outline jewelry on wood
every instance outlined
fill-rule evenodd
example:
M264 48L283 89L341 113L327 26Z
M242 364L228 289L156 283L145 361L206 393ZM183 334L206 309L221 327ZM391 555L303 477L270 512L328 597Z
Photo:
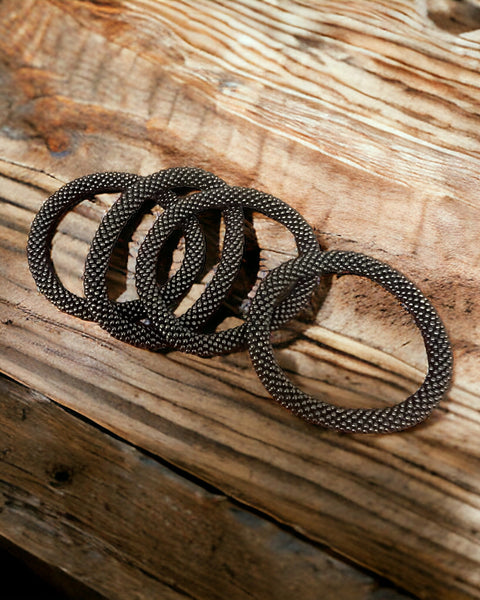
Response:
M98 173L85 176L68 183L46 200L32 223L27 251L30 270L39 291L64 312L83 319L95 321L117 339L150 350L169 348L206 357L229 353L247 347L254 367L261 381L274 399L306 421L337 431L369 433L390 433L408 428L425 420L444 395L451 382L453 357L445 327L429 300L403 275L384 263L360 253L321 250L313 230L299 213L286 203L268 194L251 188L231 187L215 175L197 168L179 167L164 170L146 177L125 173ZM388 290L413 317L422 335L427 352L428 370L425 380L418 390L401 403L381 409L355 409L338 407L312 397L295 387L282 371L275 358L270 340L271 332L295 316L308 302L321 276L325 274L356 275L370 279ZM238 275L244 254L244 209L261 213L286 227L294 236L299 256L272 269L259 285L248 313L241 325L221 331L205 332L203 328L220 307ZM95 195L121 191L120 196L103 218L91 244L85 265L84 280L85 298L66 290L57 275L51 257L51 241L60 219L78 203ZM117 302L109 299L106 276L113 251L121 233L147 203L153 201L165 209L146 235L138 254L135 276L139 300ZM213 209L222 211L225 224L224 241L220 261L211 280L195 303L181 317L174 316L174 307L187 293L203 268L207 246L197 214ZM185 255L179 270L161 287L157 281L157 261L169 237L179 229L185 239Z

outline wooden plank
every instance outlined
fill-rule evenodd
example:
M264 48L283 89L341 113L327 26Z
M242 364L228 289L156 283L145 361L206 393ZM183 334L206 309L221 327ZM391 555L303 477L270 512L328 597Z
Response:
M320 589L324 599L374 600L381 593L392 600L406 600L407 596L385 584L379 585L372 576L344 563L330 553L229 500L217 491L207 489L175 472L154 458L65 411L45 397L0 377L1 414L0 431L2 461L0 465L0 534L18 547L62 571L83 586L82 599L99 592L104 598L148 600L152 598L213 600L254 598L288 600L294 597L316 600Z
M4 0L0 7L0 25L3 74L0 151L1 195L1 370L122 437L184 469L427 598L480 598L480 585L479 366L480 346L478 175L479 170L478 117L480 50L473 31L453 35L430 20L428 3L365 1L342 3L237 1L233 2L45 2ZM318 231L324 247L365 251L391 263L416 281L437 306L451 333L456 356L455 381L448 400L424 426L398 436L341 436L306 426L269 401L243 354L206 361L176 354L161 357L117 343L93 325L64 316L35 293L23 253L30 221L46 195L73 177L96 170L122 169L144 173L184 163L207 167L235 184L252 185L276 194L301 211ZM419 384L425 353L412 325L390 299L367 283L344 278L334 282L315 323L294 322L287 333L292 342L277 355L298 384L337 403L369 406L399 401ZM88 242L108 201L104 199L92 207L86 204L64 221L54 257L63 278L76 291ZM264 219L255 219L267 267L294 253L290 239ZM142 232L131 246L130 270Z

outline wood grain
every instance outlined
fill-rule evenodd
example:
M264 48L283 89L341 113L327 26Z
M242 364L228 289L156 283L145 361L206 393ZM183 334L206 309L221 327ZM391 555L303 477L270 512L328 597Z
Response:
M385 585L379 586L373 578L354 567L343 563L320 547L312 545L254 513L234 504L218 491L209 490L173 471L154 458L75 417L42 396L1 377L0 397L2 404L1 440L2 468L0 521L2 535L43 560L58 566L58 557L63 554L62 570L89 590L107 598L224 599L260 598L264 599L317 598L319 589L326 600L340 597L355 600L373 600L381 590L393 600L406 600L407 596Z
M5 0L0 6L2 90L0 94L1 252L1 370L116 434L323 543L426 598L480 598L479 358L480 354L480 223L478 202L480 50L471 18L458 33L439 17L435 3L402 1L308 2L281 1L53 2ZM455 381L447 401L423 427L395 436L341 436L306 426L268 400L244 353L207 361L176 354L157 355L120 345L94 326L59 313L35 292L23 255L29 223L45 197L67 180L94 170L126 170L145 173L182 163L206 167L236 185L250 185L274 193L302 212L316 229L324 247L365 251L404 271L432 300L447 324L455 349ZM291 342L277 354L292 378L307 390L344 405L383 405L401 400L420 383L426 358L413 324L384 292L355 277L334 281L315 322L295 321L284 334ZM82 263L98 221L111 199L101 198L94 206L86 202L63 222L54 244L56 265L67 285L79 291ZM266 267L294 253L291 239L265 219L254 218ZM145 222L131 245L127 289Z

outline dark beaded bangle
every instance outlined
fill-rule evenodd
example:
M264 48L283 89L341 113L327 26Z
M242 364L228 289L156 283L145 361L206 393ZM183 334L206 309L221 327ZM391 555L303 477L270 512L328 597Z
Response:
M403 430L424 421L441 399L448 387L451 379L453 358L448 337L442 322L430 302L407 278L387 265L373 258L354 252L331 251L323 253L310 253L283 264L271 272L261 284L254 299L247 325L249 353L254 367L264 386L274 399L303 419L315 424L339 431L369 433L383 433ZM310 278L313 274L350 274L365 277L379 284L396 297L404 308L412 315L425 343L428 362L428 373L421 387L413 394L401 403L381 409L352 409L335 406L312 397L298 389L286 376L274 356L270 338L272 316L277 298L293 284L305 278Z
M156 264L161 248L170 235L191 215L212 209L226 210L231 206L241 206L261 213L275 220L289 229L294 236L300 253L314 250L320 252L319 246L313 231L300 214L284 202L270 195L250 188L230 187L209 190L184 199L169 207L153 225L141 246L138 255L136 269L136 284L139 295L156 329L160 331L172 348L205 357L228 353L246 346L246 325L243 324L233 328L212 333L199 333L184 325L169 309L156 282ZM278 327L296 315L309 299L317 280L316 276L298 286L275 310L274 327Z

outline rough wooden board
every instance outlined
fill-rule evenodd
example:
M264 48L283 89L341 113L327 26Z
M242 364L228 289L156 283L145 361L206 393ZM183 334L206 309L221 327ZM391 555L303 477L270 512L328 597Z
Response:
M428 598L479 598L479 486L479 278L478 151L479 47L473 31L456 36L435 27L423 2L275 3L266 2L60 3L6 1L0 7L3 61L1 164L2 226L2 322L12 322L2 333L1 369L115 432L321 540ZM208 167L233 183L258 186L288 200L316 226L325 246L366 251L390 262L416 280L437 305L453 337L456 359L455 384L449 399L426 426L400 436L351 438L313 430L269 403L243 355L208 362L175 355L160 357L118 345L95 327L61 315L34 293L23 255L28 225L46 194L73 177L97 169L125 169L145 173L184 162ZM399 400L420 380L424 357L419 337L390 300L367 284L345 278L334 284L315 326L292 325L303 334L280 357L306 389L324 393L331 399L360 406ZM83 255L101 208L79 210L65 226L64 247L56 255L68 284L78 280ZM277 261L278 231L259 219L260 240L271 265Z
M0 424L1 453L0 478L0 535L58 568L91 590L113 599L180 599L213 600L258 598L264 600L317 599L320 592L323 599L372 600L380 596L395 600L406 600L407 596L349 565L259 516L233 503L218 492L210 491L174 472L153 458L70 414L41 395L0 376L0 397L2 409Z

